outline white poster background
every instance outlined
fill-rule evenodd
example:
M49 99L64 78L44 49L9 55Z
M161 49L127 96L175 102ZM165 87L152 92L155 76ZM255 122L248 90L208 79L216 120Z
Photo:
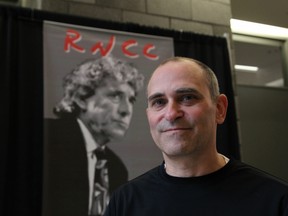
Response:
M56 118L52 112L53 108L60 100L63 94L62 83L63 77L79 64L88 59L97 58L101 56L100 52L94 53L90 50L95 44L100 43L103 48L107 48L110 45L114 44L109 51L109 54L122 59L127 62L132 62L145 77L144 87L137 97L137 100L134 106L134 112L130 126L125 137L119 140L109 143L108 146L118 154L125 164L129 173L129 180L158 165L162 162L162 157L160 152L151 138L145 110L147 106L145 91L148 79L153 71L161 61L174 55L173 44L173 40L170 38L116 31L87 27L51 22L45 22L43 32L44 48L44 118ZM126 51L133 56L126 56L122 49L122 45L127 42L131 45L126 47ZM68 37L75 39L72 44L67 43ZM144 54L145 47L152 47L146 51L147 55ZM150 58L150 53L152 57L157 55L157 58Z

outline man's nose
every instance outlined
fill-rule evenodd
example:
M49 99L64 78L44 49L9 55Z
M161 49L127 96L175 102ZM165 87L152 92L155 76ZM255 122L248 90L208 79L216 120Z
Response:
M170 101L172 102L168 102L166 109L165 115L165 119L168 121L173 122L177 120L179 118L183 117L184 115L184 113L179 104L173 101L174 102Z
M122 99L120 102L119 106L118 111L121 116L126 116L131 114L132 112L133 105L131 103L128 99Z

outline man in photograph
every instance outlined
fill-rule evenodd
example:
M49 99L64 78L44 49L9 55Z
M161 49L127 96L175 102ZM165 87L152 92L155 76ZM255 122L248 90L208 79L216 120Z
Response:
M44 171L44 196L45 200L43 213L46 215L60 216L71 215L103 215L111 193L119 186L128 180L128 172L126 167L122 160L106 145L111 141L123 137L129 127L133 112L133 104L136 100L137 94L142 87L144 78L135 67L119 59L110 56L86 61L77 67L64 77L63 84L64 91L62 99L54 108L54 113L58 118L45 120L44 136L45 152Z

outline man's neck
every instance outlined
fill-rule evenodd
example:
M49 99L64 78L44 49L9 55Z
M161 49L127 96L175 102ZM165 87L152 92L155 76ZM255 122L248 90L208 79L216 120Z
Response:
M87 135L88 133L96 144L97 148L105 146L110 140L109 140L108 136L107 136L99 131L97 132L92 129L87 125L88 123L79 118L77 120L81 128L82 132L85 132L87 137Z
M206 175L214 172L220 169L226 165L227 161L224 156L218 153L211 157L207 158L205 157L197 159L190 157L192 158L186 157L188 158L174 158L172 159L168 157L164 157L165 163L165 169L167 174L172 176L179 177L196 177Z

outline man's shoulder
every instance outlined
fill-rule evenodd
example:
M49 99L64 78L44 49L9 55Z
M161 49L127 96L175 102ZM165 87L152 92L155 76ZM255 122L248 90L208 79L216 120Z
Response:
M50 133L54 133L65 131L71 131L69 132L71 135L71 132L77 131L80 129L79 124L78 124L76 119L62 119L56 118L58 119L50 118L45 118L44 121L44 129L45 131Z
M67 142L69 141L71 143L80 142L82 143L84 139L79 125L76 119L44 119L44 137L47 142L52 143L51 146L55 141L55 146L57 142L61 142L62 143Z
M288 182L268 172L263 170L256 167L240 161L233 161L232 163L234 167L234 170L236 174L236 176L240 177L241 179L245 178L246 179L252 183L261 183L261 185L273 187L274 189L278 189L284 191L288 194Z
M77 122L77 120L72 118L64 118L66 119L58 118L44 118L44 125L58 127L56 126L69 125L75 125Z
M126 183L120 186L113 194L113 199L111 200L116 200L121 203L122 201L126 202L128 200L132 201L133 200L137 199L141 199L140 197L146 196L150 197L149 196L154 193L163 185L163 181L159 173L159 166L158 166L130 180Z

